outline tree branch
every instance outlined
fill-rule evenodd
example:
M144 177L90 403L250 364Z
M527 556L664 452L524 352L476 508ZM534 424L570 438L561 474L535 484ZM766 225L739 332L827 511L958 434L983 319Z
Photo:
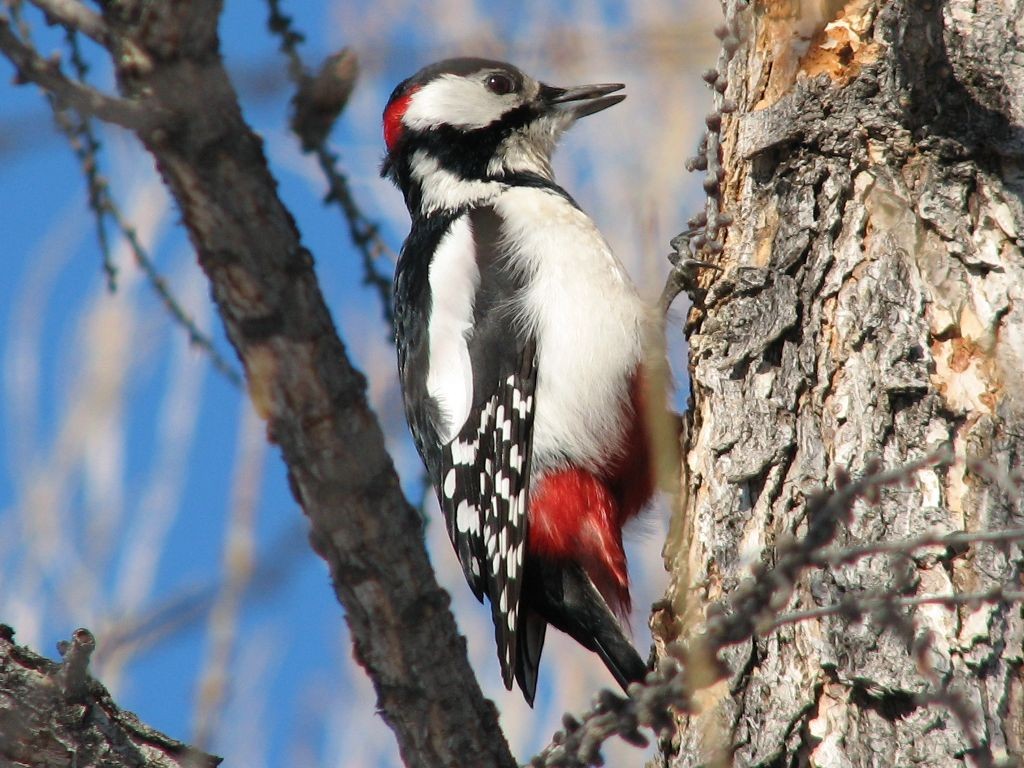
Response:
M131 713L118 708L103 685L87 675L88 658L94 643L91 633L84 629L75 630L71 641L60 643L65 663L56 663L13 643L13 629L0 624L0 764L41 768L54 765L104 765L112 768L146 766L154 768L215 768L222 759L195 750L144 725Z
M86 35L101 45L107 46L109 32L108 28L101 16L77 0L28 0L35 6L44 12L50 21Z
M38 85L62 103L72 107L84 114L95 116L105 121L138 131L146 130L153 127L159 118L150 107L129 100L110 97L95 89L70 80L61 71L58 62L45 59L31 46L21 41L13 32L8 18L0 16L0 49L16 68L21 79Z

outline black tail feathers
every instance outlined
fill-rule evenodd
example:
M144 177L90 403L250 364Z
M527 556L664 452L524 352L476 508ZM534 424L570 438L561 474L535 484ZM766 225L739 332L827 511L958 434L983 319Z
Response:
M646 664L635 649L620 627L616 636L598 639L596 643L596 651L624 691L628 688L629 683L642 681L649 670Z
M631 641L604 599L581 567L574 564L547 562L537 558L529 558L525 566L525 578L522 592L523 606L521 611L515 677L528 703L532 706L536 690L536 684L546 625L550 624L569 635L586 648L597 653L624 691L631 682L643 680L649 670L633 646Z
M547 625L547 621L531 609L525 608L521 613L518 635L517 656L515 667L515 678L528 704L532 707L534 702L540 659L543 647Z

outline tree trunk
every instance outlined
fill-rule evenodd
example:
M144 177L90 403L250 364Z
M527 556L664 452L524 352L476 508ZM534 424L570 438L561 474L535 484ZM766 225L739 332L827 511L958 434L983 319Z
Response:
M706 299L689 317L693 403L684 451L683 503L665 550L674 579L658 630L662 642L694 635L706 606L729 595L757 563L773 566L778 540L807 532L807 497L849 471L857 476L879 459L888 468L919 458L942 441L952 441L956 462L914 473L904 485L884 489L875 503L856 505L852 524L831 544L841 547L906 539L929 532L1002 530L1024 525L1018 473L1024 448L1024 264L1021 250L1024 135L1024 3L1019 0L762 0L738 12L741 46L730 64L728 95L739 107L723 124L723 206L735 219ZM702 693L703 715L680 718L663 764L685 767L715 760L737 765L955 765L1024 757L1024 623L1020 604L994 599L904 609L905 618L868 615L860 622L832 614L785 625L724 653L732 677ZM911 547L901 557L878 552L845 566L813 570L795 585L785 611L804 611L883 593L925 597L1021 588L1022 547L1017 543Z

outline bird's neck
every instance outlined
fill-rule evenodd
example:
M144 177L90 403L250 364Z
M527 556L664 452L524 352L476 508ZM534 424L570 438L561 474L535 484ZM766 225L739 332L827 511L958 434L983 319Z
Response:
M440 157L423 150L416 150L410 155L401 175L400 183L412 218L429 218L441 212L462 211L491 203L504 190L514 186L555 186L549 157L543 153L524 149L520 152L515 151L484 164L471 157L461 158Z

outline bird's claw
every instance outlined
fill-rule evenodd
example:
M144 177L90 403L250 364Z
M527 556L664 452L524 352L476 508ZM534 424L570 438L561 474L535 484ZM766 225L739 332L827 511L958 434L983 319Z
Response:
M722 272L722 267L710 262L686 256L677 251L668 256L669 261L673 265L668 277L659 302L662 313L666 314L677 296L685 291L695 303L702 290L697 281L697 276L700 269L713 269Z

